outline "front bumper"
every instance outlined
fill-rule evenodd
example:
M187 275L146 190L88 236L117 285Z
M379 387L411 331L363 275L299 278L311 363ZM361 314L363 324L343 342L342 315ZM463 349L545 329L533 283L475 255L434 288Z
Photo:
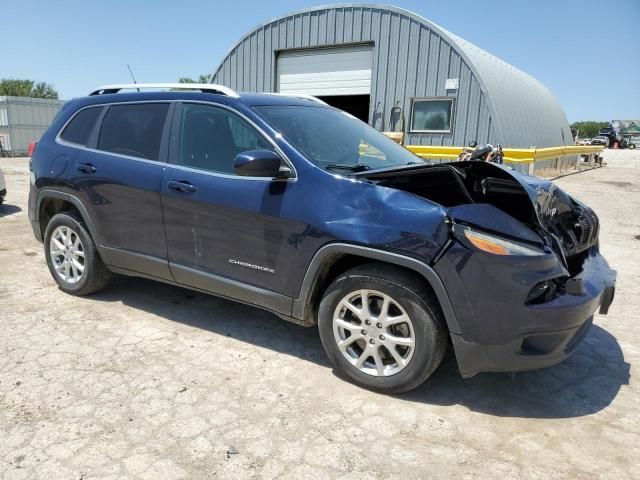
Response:
M564 293L545 303L530 305L526 303L527 295L537 283L568 274L555 255L520 258L502 257L469 250L456 243L435 266L449 292L461 332L450 332L460 371L463 377L471 377L481 372L514 371L541 368L559 363L574 352L588 332L595 311L600 307L600 313L606 314L614 298L616 273L609 267L595 246L584 260L581 271L569 280L580 288L566 288L574 294Z

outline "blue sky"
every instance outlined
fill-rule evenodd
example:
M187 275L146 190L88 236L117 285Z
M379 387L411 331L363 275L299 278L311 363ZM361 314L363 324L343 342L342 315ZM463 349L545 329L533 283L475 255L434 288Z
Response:
M172 1L111 0L107 2L69 1L2 0L2 37L5 41L0 69L0 77L29 78L53 83L63 99L83 95L101 84L130 81L126 63L132 66L138 82L173 81L182 76L196 77L201 73L210 73L239 38L255 26L270 19L304 7L327 3L323 1L296 0L273 2L254 0L238 0L223 2L186 0ZM565 108L569 121L640 118L640 0L521 0L393 0L393 4L425 17L538 78L555 94Z

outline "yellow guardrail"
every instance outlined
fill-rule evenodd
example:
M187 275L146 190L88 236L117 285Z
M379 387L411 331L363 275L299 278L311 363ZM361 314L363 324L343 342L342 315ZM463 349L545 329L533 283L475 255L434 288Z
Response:
M570 156L587 155L599 153L603 150L603 146L567 146L543 148L520 149L512 148L503 148L504 156L504 161L514 163L526 163ZM463 150L464 147L413 145L409 145L405 147L422 158L447 159L456 159Z

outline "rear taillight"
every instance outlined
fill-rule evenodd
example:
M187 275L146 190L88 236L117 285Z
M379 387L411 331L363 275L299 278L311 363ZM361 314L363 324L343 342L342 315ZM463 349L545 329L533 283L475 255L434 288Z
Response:
M35 141L33 142L31 142L28 147L28 156L31 157L32 157L35 151L36 145L37 147L37 142Z

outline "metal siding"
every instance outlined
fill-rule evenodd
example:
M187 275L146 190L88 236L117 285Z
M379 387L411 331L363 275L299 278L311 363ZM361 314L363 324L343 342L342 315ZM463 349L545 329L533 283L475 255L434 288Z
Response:
M369 39L373 39L372 32L372 11L369 9L358 9L362 11L362 31L361 40Z
M327 44L336 44L335 32L336 26L336 9L330 9L327 13L327 29L326 40Z
M380 11L380 32L377 44L378 56L377 54L378 61L377 72L377 90L374 98L381 101L382 105L383 119L383 129L388 129L388 117L391 106L389 104L387 92L388 88L388 78L391 56L389 50L389 44L391 40L391 16L388 12Z
M257 44L256 46L257 38L257 32L252 34L248 43L249 52L246 59L245 68L245 89L252 91L257 91L257 79L259 70L256 66L257 62ZM254 72L250 71L253 69L257 70Z
M562 131L565 135L565 143L572 144L570 130L564 111L553 95L536 79L457 36L447 32L452 41L472 62L490 96L494 116L496 140L501 143L515 148L546 147L563 145Z
M410 109L410 99L407 93L411 92L415 93L418 65L415 59L418 58L418 54L420 47L420 24L410 19L408 23L403 31L406 35L406 41L409 45L409 49L401 49L405 54L403 57L403 64L406 65L406 74L403 78L403 88L401 96L404 100L403 105L404 127L405 131L408 130L409 115Z
M361 9L354 9L352 12L352 35L355 41L361 41L363 37L362 35L363 29L363 13Z
M389 112L398 99L402 104L406 131L410 127L410 97L451 95L457 98L453 132L449 134L405 134L405 143L415 144L460 145L474 139L480 142L498 142L509 147L552 146L562 145L562 130L569 144L571 136L564 112L550 93L533 78L423 18L394 7L344 5L333 7L321 7L304 10L269 22L246 35L224 60L212 80L238 90L275 91L275 51L295 48L318 47L365 42L374 43L371 89L370 122L380 128L389 126ZM459 90L445 92L444 83L447 78L460 78ZM373 118L375 113L381 113L383 119Z
M386 47L386 71L384 72L385 86L385 108L389 113L399 99L396 96L396 77L399 69L398 56L398 47L399 43L398 39L400 30L400 16L392 13L388 15L389 21L389 40ZM391 128L389 114L387 114L387 128Z
M470 76L468 70L463 71L460 57L453 51L451 57L452 61L450 67L448 78L459 78L459 87L457 91L450 91L446 94L455 98L455 113L454 120L452 141L451 145L464 145L469 142L466 139L466 130L468 122L470 105L469 105L471 89L470 86Z
M294 39L294 45L300 46L304 46L303 39L302 41L303 36L303 32L302 15L298 15L294 17L294 25L293 23L294 33L293 37Z
M264 70L264 83L262 91L265 92L270 92L274 90L273 85L274 76L273 71L275 54L273 53L272 42L272 27L268 25L265 29L264 51L263 52L265 69Z
M5 142L9 141L12 155L23 155L27 153L29 143L38 140L46 130L64 102L58 100L42 99L23 97L12 97L6 96L0 102L0 110L6 110L5 126L0 133L5 137Z
M305 47L310 45L310 36L311 32L310 25L311 14L307 13L302 16L302 21L300 34L301 36L301 46Z
M436 96L437 92L437 78L439 63L440 38L436 33L431 33L429 44L429 51L427 59L427 78L425 96Z
M334 43L338 44L340 43L344 43L345 30L344 13L344 9L336 9L335 14L335 38Z

